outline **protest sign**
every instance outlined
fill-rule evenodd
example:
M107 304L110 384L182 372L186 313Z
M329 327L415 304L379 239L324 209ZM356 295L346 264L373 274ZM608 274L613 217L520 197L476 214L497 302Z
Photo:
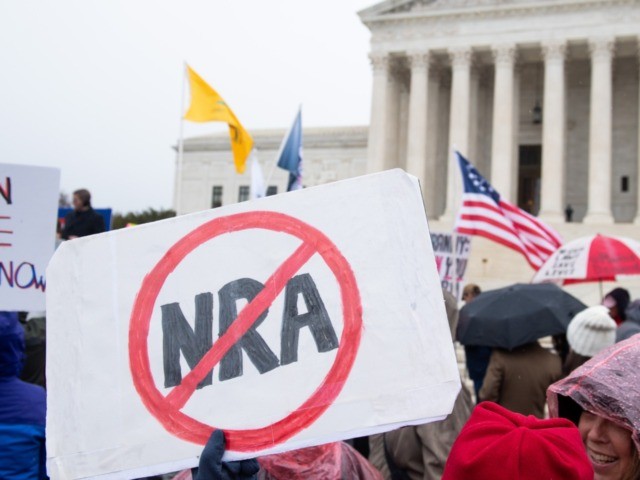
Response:
M48 391L47 446L49 474L54 478L120 478L150 475L194 466L213 428L223 429L227 440L226 459L248 458L392 429L402 425L431 421L449 414L461 385L417 179L395 170L66 242L49 265L47 373Z
M471 237L459 234L455 235L455 251L454 248L454 235L450 233L443 233L431 232L431 237L432 245L441 282L442 288L450 292L459 302L461 299L464 277L466 270L470 253L471 243Z
M53 168L7 164L0 164L0 310L13 311L45 310L45 292L46 288L45 271L47 264L55 249L56 215L58 200L60 171Z

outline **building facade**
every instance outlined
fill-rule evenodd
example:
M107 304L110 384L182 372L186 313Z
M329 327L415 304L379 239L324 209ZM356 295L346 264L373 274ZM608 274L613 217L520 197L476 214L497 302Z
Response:
M450 155L454 147L467 157L505 198L552 224L566 240L598 232L638 237L640 218L640 155L638 137L640 126L640 0L386 0L358 13L371 32L372 97L370 126L304 129L304 185L310 186L395 167L403 168L420 179L431 230L451 230L461 191L460 174ZM243 200L248 194L251 174L235 175L227 136L222 134L185 140L182 170L176 175L177 213L186 213ZM474 239L467 277L488 288L530 279L533 273L517 253L480 238ZM252 131L265 177L269 177L284 131ZM268 184L279 193L286 189L287 173L276 168ZM583 298L597 300L598 292L586 295L589 285L574 287Z
M459 201L459 173L449 160L454 147L471 160L505 198L550 222L563 223L568 205L573 212L572 220L596 225L640 221L638 202L638 144L639 112L638 42L640 30L640 2L628 0L389 0L360 12L361 20L372 30L371 57L373 72L373 93L369 143L368 172L399 166L422 179L429 217L452 219Z
M223 133L184 139L182 170L177 169L174 204L179 215L230 204L250 199L251 167L248 161L245 174L239 175L235 172L228 133ZM304 129L303 136L304 147L303 182L305 188L365 174L367 167L367 149L368 127L333 127ZM268 195L286 192L288 180L288 172L275 167L276 157L286 129L278 130L260 130L251 132L258 158L262 168Z

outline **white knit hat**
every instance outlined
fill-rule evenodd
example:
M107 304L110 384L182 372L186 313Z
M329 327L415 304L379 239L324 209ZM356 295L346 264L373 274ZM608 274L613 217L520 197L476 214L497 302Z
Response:
M574 316L568 327L567 334L567 339L570 346L576 353L588 357L592 357L601 350L615 344L616 325L615 321L610 317L608 308L600 305L588 308Z

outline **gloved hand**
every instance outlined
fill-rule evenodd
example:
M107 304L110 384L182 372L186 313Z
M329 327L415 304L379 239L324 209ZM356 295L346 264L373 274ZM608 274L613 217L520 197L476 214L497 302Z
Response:
M225 450L225 440L223 431L219 429L214 430L205 447L200 458L198 471L193 476L194 480L255 480L260 467L256 459L230 462L222 462L222 458Z

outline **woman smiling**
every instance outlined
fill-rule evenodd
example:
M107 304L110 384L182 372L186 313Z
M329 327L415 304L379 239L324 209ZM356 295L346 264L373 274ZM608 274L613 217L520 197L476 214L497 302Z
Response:
M584 445L595 472L595 480L640 480L640 373L637 368L640 363L640 334L602 351L566 378L550 386L547 395L551 416L568 418L578 425Z
M638 453L631 438L631 431L618 425L607 419L586 411L581 416L578 426L589 457L593 465L596 479L635 479L640 466Z

